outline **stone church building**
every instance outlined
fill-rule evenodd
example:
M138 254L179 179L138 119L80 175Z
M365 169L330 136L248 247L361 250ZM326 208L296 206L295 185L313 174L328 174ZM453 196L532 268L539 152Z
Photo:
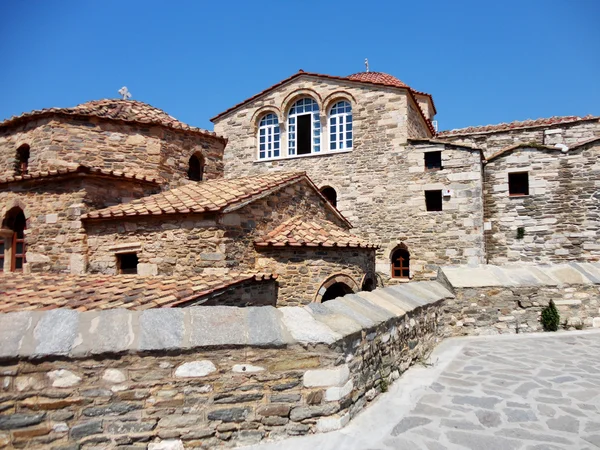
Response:
M598 117L563 117L438 132L435 126L436 107L431 95L413 89L388 73L366 72L343 77L301 71L212 118L215 132L194 128L145 103L131 100L99 100L68 108L50 108L13 117L0 123L0 292L5 300L1 311L62 306L82 309L171 307L198 304L293 305L317 302L384 284L434 278L440 265L527 262L600 261L600 121ZM124 300L115 304L114 293L122 294Z

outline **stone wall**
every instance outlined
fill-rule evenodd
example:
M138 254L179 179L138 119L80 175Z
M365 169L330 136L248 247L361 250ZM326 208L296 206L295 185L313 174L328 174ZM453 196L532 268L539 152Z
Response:
M279 170L304 170L319 187L330 186L337 190L338 208L354 226L354 233L382 247L377 254L378 271L387 279L390 275L390 253L401 243L406 245L411 255L411 271L414 278L435 278L437 264L483 262L482 185L479 152L457 147L432 147L407 145L408 139L428 136L417 119L417 108L402 91L347 83L300 78L279 88L215 121L215 131L229 139L224 158L226 178ZM326 106L329 100L340 97L350 99L353 106L354 143L352 151L344 153L330 153L269 161L257 161L256 123L265 112L274 111L282 119L295 95L311 95ZM456 194L444 201L444 212L429 212L425 210L424 189L452 188ZM425 172L423 151L442 150L445 169L439 172ZM323 135L326 136L326 123L323 119ZM282 138L285 142L285 132L282 127Z
M527 262L600 261L600 144L591 144L566 153L534 148L520 148L489 161L485 168L485 218L487 225L485 234L488 262L499 265L516 262ZM528 172L529 186L529 196L509 196L508 176L512 172ZM524 228L524 237L517 236L517 228Z
M374 280L375 266L375 249L368 249L303 247L280 248L259 250L259 255L256 268L265 272L269 271L278 274L279 293L278 306L298 306L315 301L324 282L337 275L342 275L349 278L349 286L355 292L362 290L362 283L365 276L370 276Z
M569 146L600 135L600 122L596 117L595 119L583 120L575 122L518 129L513 129L502 131L451 136L442 136L444 140L481 148L484 152L487 158L502 149L518 143L530 143L553 146L557 144L561 144Z
M134 311L117 310L85 313L65 310L0 314L0 444L20 448L78 445L84 449L96 446L136 445L154 450L166 442L192 447L227 447L341 428L412 364L428 353L438 341L439 302L451 294L437 283L418 283L371 292L369 298L353 295L308 307L259 308L204 307Z
M452 289L456 297L444 301L443 312L445 317L444 328L446 335L467 335L517 333L544 331L540 319L542 309L548 305L550 300L554 301L560 314L562 329L600 328L600 263L579 263L545 266L483 266L478 268L456 267L446 267L441 269L440 276Z
M80 164L103 169L123 171L153 178L162 178L172 186L187 181L188 162L191 154L203 154L206 163L205 179L220 178L223 172L222 157L225 144L222 140L196 133L173 130L159 126L144 126L131 123L122 123L95 118L47 117L28 121L21 125L8 127L0 130L0 172L10 174L14 172L16 151L22 144L28 144L30 148L29 171L34 172L76 166Z
M85 258L87 247L85 233L79 217L91 209L101 208L156 192L159 188L154 184L83 175L68 175L59 179L23 181L4 184L0 193L0 219L4 218L8 211L15 206L22 209L27 220L25 233L26 251L26 271L43 272L84 273L85 269ZM5 258L5 271L10 271L10 260Z

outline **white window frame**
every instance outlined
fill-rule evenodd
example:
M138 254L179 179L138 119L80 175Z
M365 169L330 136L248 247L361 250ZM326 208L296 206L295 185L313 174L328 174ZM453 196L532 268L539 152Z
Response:
M321 133L322 129L320 121L320 112L318 104L312 97L303 97L295 102L290 108L288 112L287 127L287 157L306 156L316 154L321 154ZM296 128L297 124L297 117L311 114L311 153L303 155L298 155L296 146L297 140ZM311 104L307 105L305 100L310 100ZM306 111L306 106L310 106L310 110ZM298 109L302 109L302 112L298 112Z
M277 115L273 113L268 113L263 115L259 123L257 134L258 159L261 160L275 159L280 158L282 154L281 149L281 131Z
M350 102L346 100L339 100L330 107L328 118L328 129L329 145L328 150L332 152L339 151L350 151L353 147L353 127L352 106ZM344 112L332 112L341 104L343 104ZM342 127L342 138L340 141L340 127ZM333 126L337 127L335 133L331 130ZM347 137L347 133L350 133L350 138ZM348 125L350 126L350 130L348 131ZM350 146L348 146L348 141L350 141Z

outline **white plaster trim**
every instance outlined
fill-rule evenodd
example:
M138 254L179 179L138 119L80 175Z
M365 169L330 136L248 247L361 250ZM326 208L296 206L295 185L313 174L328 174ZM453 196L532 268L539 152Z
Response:
M353 151L353 149L346 149L342 150L337 150L314 153L303 155L295 155L275 158L271 158L259 159L254 160L254 163L270 162L277 161L292 159L319 156L325 156L332 155L336 154L349 153Z

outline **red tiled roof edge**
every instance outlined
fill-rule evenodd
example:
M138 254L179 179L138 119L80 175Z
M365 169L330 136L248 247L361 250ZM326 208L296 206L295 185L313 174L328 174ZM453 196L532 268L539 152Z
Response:
M550 146L537 144L538 143L518 143L503 148L498 151L490 156L491 157L486 158L486 162L491 161L512 151L518 148L533 148L541 150L553 151L558 152L563 152L563 148L559 147ZM570 151L598 141L600 142L600 136L578 142L568 147L566 154Z
M96 168L84 165L80 165L73 168L61 168L54 170L36 172L24 175L0 178L0 184L7 184L9 183L58 177L66 175L81 174L87 175L112 177L157 185L165 182L159 177L152 178L145 176L140 176L136 174L112 170L108 170L100 168Z
M321 192L319 189L304 171L304 175L306 179L311 186L316 192L320 198L324 201L327 207L341 220L350 228L353 228L353 226L350 222L337 208L338 207L333 206Z
M476 126L437 132L436 137L451 137L468 135L473 134L484 134L509 131L519 129L534 128L585 121L600 120L599 116L588 115L583 117L575 116L556 116L548 118L543 118L531 120L517 121L492 125Z
M393 87L394 88L407 90L411 95L418 107L418 101L416 99L415 94L424 95L430 97L433 105L433 99L431 95L427 93L416 91L410 87L392 86L388 84L361 80L353 80L347 77L343 77L316 73L310 72L306 72L302 70L271 86L233 106L211 118L210 121L212 122L226 115L247 103L252 101L269 92L301 76L309 76L353 83L367 84L377 86ZM426 118L420 107L419 109L428 127L432 133L432 135L435 135L435 130L430 120Z
M201 297L215 293L222 290L228 289L234 286L242 284L251 281L256 281L260 282L265 281L274 281L278 278L278 274L260 273L254 274L242 274L237 278L228 282L215 286L203 291L199 291L189 296L162 306L165 308L182 307L186 304L194 301Z
M52 108L46 108L23 113L17 116L13 116L0 122L0 128L14 125L20 122L55 115L71 117L95 117L103 120L126 123L135 123L145 125L155 125L175 130L199 134L219 140L227 144L227 138L218 135L214 132L196 127L180 122L181 125L170 124L159 121L151 121L137 120L133 119L129 120L122 118L113 118L74 110L75 107L69 108L62 108L54 107ZM155 108L148 104L143 103L150 107Z

